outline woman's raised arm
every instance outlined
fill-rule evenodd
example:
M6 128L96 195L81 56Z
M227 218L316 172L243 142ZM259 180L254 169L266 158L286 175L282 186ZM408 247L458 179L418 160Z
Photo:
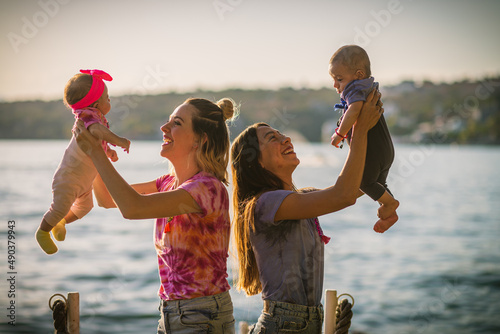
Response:
M349 153L343 168L334 185L325 189L313 192L305 193L293 193L287 196L282 203L275 216L275 221L284 220L310 218L319 216L340 210L355 203L358 196L364 168L366 155L367 137L367 133L377 122L384 109L377 105L380 98L380 93L374 90L369 95L354 126Z
M105 208L116 208L117 206L106 187L99 173L93 183L93 188L96 199L99 206ZM140 194L149 194L157 192L156 184L156 180L145 182L146 183L131 184L132 188Z
M78 145L82 150L90 156L107 190L121 212L124 218L131 219L143 219L167 217L194 212L201 212L201 209L188 192L182 189L166 192L159 192L148 194L140 194L122 178L106 156L103 150L99 139L95 138L85 127L82 121L78 121L77 126L74 131ZM152 189L152 182L141 185L143 190ZM98 190L100 194L104 194L102 187ZM105 204L109 204L109 198L104 200Z
M109 208L117 208L116 204L113 200L106 187L102 179L98 173L95 179L94 178L93 186L93 190L98 206L108 209Z

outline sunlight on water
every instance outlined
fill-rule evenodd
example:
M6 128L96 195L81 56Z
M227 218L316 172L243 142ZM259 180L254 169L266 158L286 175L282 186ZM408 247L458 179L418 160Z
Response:
M371 231L376 219L377 204L368 198L360 198L355 206L320 218L324 232L333 239L325 248L325 289L334 289L355 296L355 305L351 329L368 333L498 333L500 329L500 199L500 149L491 147L449 147L396 145L397 156L389 178L389 187L401 204L399 211L400 220L391 230L381 235ZM157 292L159 282L152 236L153 220L129 221L123 219L117 210L106 210L97 207L85 218L69 226L66 241L58 244L60 250L56 255L48 257L38 248L33 235L51 201L51 179L67 144L63 141L0 141L0 167L2 174L0 193L2 251L6 259L7 221L16 220L16 327L9 326L4 314L0 327L1 333L51 333L52 316L47 304L51 294L80 291L81 333L154 333L159 319ZM327 145L297 144L295 148L302 163L293 176L297 187L313 186L320 188L333 184L343 165L348 149L336 150ZM119 152L120 161L115 165L129 183L149 181L167 172L170 166L158 155L161 142L133 142L129 156ZM236 319L255 322L262 308L260 296L248 297L231 289ZM0 300L2 307L9 302L7 280L1 279ZM229 278L231 284L235 271L234 258L230 257ZM9 271L5 259L1 267L5 275Z

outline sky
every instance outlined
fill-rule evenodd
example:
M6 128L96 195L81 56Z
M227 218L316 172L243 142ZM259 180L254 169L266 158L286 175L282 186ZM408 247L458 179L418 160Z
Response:
M157 94L172 91L184 92L199 89L223 90L227 88L260 89L276 89L282 87L329 87L333 83L327 72L329 58L341 45L354 44L362 46L369 54L372 66L372 74L381 85L393 85L405 80L444 82L466 79L477 79L500 74L500 45L498 37L500 32L500 0L365 0L355 1L319 0L149 0L136 1L128 0L0 0L0 101L34 100L61 100L66 82L81 69L103 69L115 79L108 84L110 97L128 94Z

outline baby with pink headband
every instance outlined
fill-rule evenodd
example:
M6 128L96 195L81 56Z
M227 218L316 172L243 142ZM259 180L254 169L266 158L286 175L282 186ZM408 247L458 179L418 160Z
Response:
M65 241L66 231L65 225L85 216L93 208L92 187L93 181L97 175L97 171L88 155L81 151L73 136L54 175L52 186L53 194L53 200L50 208L45 214L36 234L36 238L41 248L48 254L56 253L58 249L50 235L51 230L56 241ZM113 133L109 128L105 115L109 112L111 107L107 87L103 80L112 81L112 77L104 71L98 70L80 70L80 72L71 78L66 85L64 92L64 103L73 111L76 121L81 120L92 134L96 137L102 139L102 145L108 156L113 162L118 160L117 152L108 147L108 143L121 147L128 153L130 145L130 141Z

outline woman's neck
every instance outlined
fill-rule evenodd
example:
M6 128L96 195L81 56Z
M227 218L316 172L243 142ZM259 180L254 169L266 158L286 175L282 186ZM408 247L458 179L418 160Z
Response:
M192 163L186 162L188 163L174 164L173 165L173 171L175 175L177 184L175 185L177 186L181 185L183 183L201 171L201 170L196 163L190 162Z
M293 182L291 180L288 182L283 182L284 186L284 190L294 190Z
M295 166L293 169L293 170L286 169L282 169L279 174L274 174L279 177L283 183L284 189L285 190L294 190L292 175L294 170L295 170Z

